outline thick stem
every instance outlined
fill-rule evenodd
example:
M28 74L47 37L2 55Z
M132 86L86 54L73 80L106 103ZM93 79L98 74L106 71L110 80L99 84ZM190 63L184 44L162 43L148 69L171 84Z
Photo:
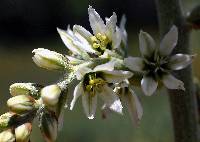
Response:
M192 78L192 71L191 66L181 71L176 72L174 75L178 78L184 82L186 91L172 90L168 90L169 94L169 98L171 106L172 115L174 128L175 142L196 142L198 141L197 136L198 136L197 129L198 124L197 119L198 116L197 111L197 106L196 97L194 93L194 88ZM177 26L179 30L179 38L177 46L175 49L174 53L185 53L189 54L190 53L189 42L189 36L190 32L187 26L185 19L182 13L182 11L179 0L156 0L158 16L159 18L159 24L161 39L162 39L164 35L170 28L173 24Z

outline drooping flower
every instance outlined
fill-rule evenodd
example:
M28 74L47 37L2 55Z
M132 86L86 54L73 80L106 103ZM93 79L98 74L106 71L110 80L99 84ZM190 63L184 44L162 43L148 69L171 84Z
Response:
M142 117L143 113L143 109L139 99L133 90L127 79L124 80L124 81L120 83L116 83L115 85L114 92L118 95L120 99L123 104L122 105L126 107L124 108L127 108L132 122L134 126L137 126ZM102 108L102 112L104 117L113 111L111 110L104 104L104 106Z
M118 97L110 86L114 83L118 83L123 81L123 80L131 77L132 73L128 71L116 70L114 70L114 62L108 62L108 63L96 66L93 70L87 67L80 68L77 72L76 74L77 80L80 80L80 83L75 87L73 100L72 101L70 107L71 111L73 108L75 103L79 96L82 96L82 102L84 110L86 114L89 119L93 119L96 111L97 103L97 96L99 96L110 109L116 112L121 113L122 113L122 108L121 103Z
M139 37L140 49L142 56L143 57L129 57L124 60L125 64L129 69L143 74L143 78L141 82L142 89L145 94L149 96L153 94L157 88L159 80L161 80L164 85L169 89L178 89L185 90L183 82L174 77L171 73L174 70L180 70L186 67L191 63L194 56L192 55L183 54L179 53L180 54L171 55L172 51L175 47L177 43L178 37L178 31L176 26L173 26L167 34L166 34L161 42L159 47L156 47L154 39L147 33L142 31L140 32Z
M119 27L116 25L117 21L117 16L113 11L113 15L109 18L106 18L106 24L100 16L90 5L88 9L88 10L90 26L91 26L93 33L93 34L88 31L83 27L79 25L74 25L73 27L73 31L68 27L69 28L65 31L58 28L57 29L64 43L67 47L73 54L72 55L78 58L81 58L87 60L91 57L96 57L102 55L106 50L110 50L117 51L121 54L123 54L124 50L120 50L121 47L125 47L126 45L127 36L125 28L125 17L123 17Z

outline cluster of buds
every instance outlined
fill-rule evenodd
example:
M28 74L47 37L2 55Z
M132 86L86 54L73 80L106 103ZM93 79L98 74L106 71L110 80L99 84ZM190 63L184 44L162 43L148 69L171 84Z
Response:
M16 83L10 86L10 94L13 96L7 101L7 105L10 111L0 116L0 127L4 129L4 131L0 133L0 141L3 142L27 142L30 140L30 136L32 129L32 123L33 119L35 116L39 107L39 103L36 99L38 98L38 94L40 86L37 85L32 83Z
M90 5L88 9L89 20L93 33L90 32L80 25L74 25L72 31L69 25L67 31L57 28L59 35L69 51L69 55L64 55L50 50L41 48L33 50L34 55L33 60L39 67L50 70L58 70L64 72L63 80L54 85L49 85L45 87L31 83L18 83L11 85L10 90L12 97L7 102L10 112L3 114L0 118L0 126L5 129L0 135L0 141L4 142L9 141L25 142L30 140L29 139L33 119L38 116L40 125L39 126L44 137L47 142L51 142L56 141L58 129L61 127L63 119L63 109L66 104L68 87L74 79L77 82L70 105L69 109L72 110L78 98L81 96L83 108L86 115L89 119L94 119L97 106L97 97L103 100L102 112L102 116L105 117L111 112L115 112L122 115L124 106L127 108L134 125L137 125L141 119L143 114L143 109L140 100L134 91L132 82L137 82L140 77L141 87L145 95L149 96L153 94L159 86L163 84L169 89L178 89L185 90L183 82L177 79L171 74L173 70L180 70L190 65L194 56L193 55L179 54L171 55L172 51L176 46L178 38L178 30L176 26L173 26L161 42L160 46L156 47L155 41L148 33L141 31L139 35L139 39L140 49L142 57L126 57L127 39L127 34L125 28L126 17L123 16L119 26L117 26L117 16L114 12L110 18L106 18L105 22Z
M55 141L57 136L58 122L60 120L63 103L60 99L60 95L62 94L62 100L64 95L60 88L57 84L50 85L45 87L32 83L16 83L10 86L10 94L13 96L7 101L7 105L10 111L0 116L0 127L4 129L4 131L0 133L0 142L27 142L30 140L30 136L32 129L32 123L35 117L40 120L40 128L43 135L47 142L51 142Z

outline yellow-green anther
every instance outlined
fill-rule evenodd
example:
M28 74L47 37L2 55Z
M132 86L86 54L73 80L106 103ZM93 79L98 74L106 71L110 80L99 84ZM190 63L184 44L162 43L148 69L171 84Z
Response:
M91 74L87 76L89 77L88 78L89 80L87 85L86 83L86 90L91 93L95 93L93 91L95 87L103 86L106 82L101 78L97 77L96 74Z
M26 113L35 109L38 107L35 102L35 101L31 96L23 95L20 95L13 97L8 100L7 103L7 104L9 108L12 112L19 113L21 114Z
M90 41L94 42L98 42L97 38L94 36L93 36L89 38L92 40Z
M100 47L101 45L97 43L93 43L93 47L96 49Z
M16 114L12 112L8 112L6 113L1 115L0 118L0 126L1 128L5 128L9 127L12 123L13 120L16 115Z
M97 34L95 35L97 36L94 36L90 37L92 42L92 46L93 48L98 50L98 49L102 51L105 51L107 48L108 42L109 44L109 40L106 35L99 33Z
M24 124L23 124L15 128L15 132L16 142L28 142L30 138L30 136L32 129L32 124L30 123L26 123Z
M0 142L15 142L15 136L12 131L13 130L10 129L6 130L0 133Z

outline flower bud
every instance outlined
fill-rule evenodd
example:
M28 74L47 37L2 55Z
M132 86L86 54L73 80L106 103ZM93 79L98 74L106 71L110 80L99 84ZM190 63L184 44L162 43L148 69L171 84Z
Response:
M61 70L65 68L66 66L66 60L64 56L63 55L53 51L47 50L49 49L37 48L39 49L35 49L31 52L35 53L34 58L33 56L33 60L39 67L51 70Z
M0 127L2 128L6 128L10 126L14 123L14 117L15 119L17 115L15 113L11 112L7 112L7 113L1 115L0 118Z
M30 136L32 129L32 124L30 123L27 123L23 124L15 128L15 133L16 141L19 142L28 142L30 138Z
M6 130L0 133L0 142L15 142L15 136L12 132L11 129L7 129L9 130Z
M56 118L55 115L48 112L44 113L43 112L41 119L41 124L40 128L42 132L43 136L47 142L53 142L55 141L57 137L58 127L58 123Z
M48 106L54 106L58 103L61 92L61 90L59 86L55 84L54 85L50 85L45 87L41 90L41 97L43 101L44 104Z
M27 112L32 110L36 108L36 104L34 99L32 97L25 95L18 95L20 96L16 96L11 98L7 101L7 104L10 110L16 113L21 113L19 114L27 113Z
M15 83L11 85L10 88L10 93L12 96L23 95L29 95L34 97L38 97L39 86L33 83Z

